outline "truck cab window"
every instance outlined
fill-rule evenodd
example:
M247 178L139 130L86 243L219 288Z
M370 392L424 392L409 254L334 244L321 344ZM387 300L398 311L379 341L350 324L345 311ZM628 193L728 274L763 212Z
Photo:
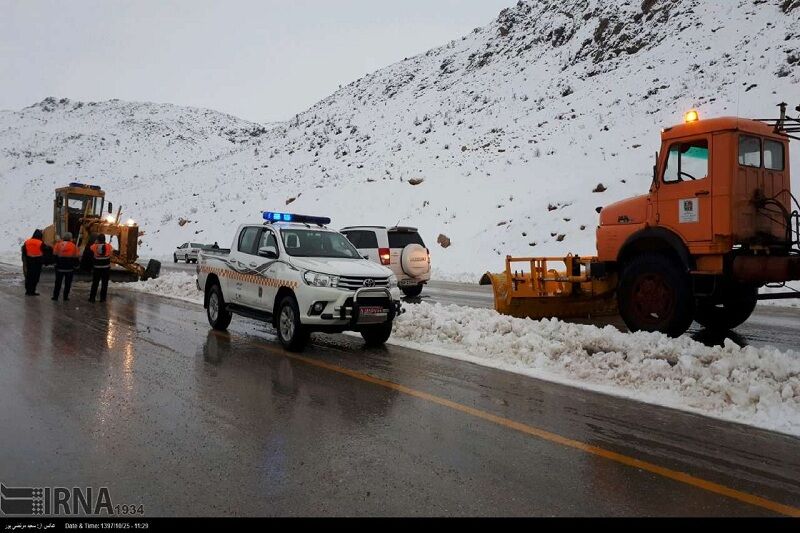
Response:
M780 171L784 170L784 145L782 142L769 140L764 140L764 165L766 169Z
M663 177L663 183L678 183L676 182L699 180L708 176L708 157L709 153L707 140L701 139L692 141L673 144L670 148L667 157Z
M739 152L738 159L739 165L760 168L761 166L761 140L757 137L745 135L740 135L739 140Z

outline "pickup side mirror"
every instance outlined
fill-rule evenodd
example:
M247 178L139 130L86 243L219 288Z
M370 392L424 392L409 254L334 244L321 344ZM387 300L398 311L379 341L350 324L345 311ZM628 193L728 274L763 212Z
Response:
M270 259L278 259L278 253L274 246L265 246L267 247L262 247L258 249L258 255Z
M108 212L109 214L113 214L113 205L110 201L108 204Z

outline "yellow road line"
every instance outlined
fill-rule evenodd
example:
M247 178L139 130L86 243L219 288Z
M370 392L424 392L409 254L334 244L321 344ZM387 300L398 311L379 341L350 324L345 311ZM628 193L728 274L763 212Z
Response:
M745 503L791 517L800 517L800 508L776 502L688 474L657 465L652 463L569 438L526 424L471 407L428 393L363 373L300 355L288 353L279 348L263 343L258 343L273 352L310 365L348 376L355 379L383 387L446 407L541 439L575 449L619 463L636 468Z

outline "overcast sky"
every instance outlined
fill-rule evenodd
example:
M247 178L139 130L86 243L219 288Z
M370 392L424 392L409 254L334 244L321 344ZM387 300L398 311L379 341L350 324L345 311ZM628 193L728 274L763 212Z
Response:
M493 20L502 8L515 4L515 0L129 0L0 0L0 109L19 109L49 96L86 100L119 99L162 102L213 108L255 121L285 120L353 80L389 64L443 44Z

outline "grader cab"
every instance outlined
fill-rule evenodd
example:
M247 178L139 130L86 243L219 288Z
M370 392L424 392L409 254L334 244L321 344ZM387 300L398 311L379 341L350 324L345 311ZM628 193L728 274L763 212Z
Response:
M105 193L99 186L73 182L67 186L56 189L53 207L53 224L44 229L44 243L52 247L66 231L70 233L82 254L98 235L104 235L114 248L112 263L120 268L115 270L115 279L144 280L158 277L160 270L160 262L151 259L146 267L137 263L139 238L142 234L134 220L129 219L123 223L121 219L121 208L114 214L112 202L105 203Z

